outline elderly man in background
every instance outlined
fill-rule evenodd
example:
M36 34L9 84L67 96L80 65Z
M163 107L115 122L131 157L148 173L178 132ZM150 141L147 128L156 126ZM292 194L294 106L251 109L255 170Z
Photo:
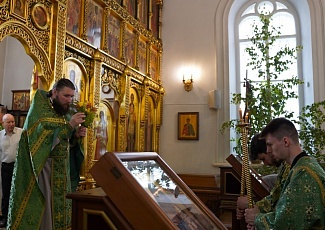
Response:
M0 228L6 227L8 213L9 203L11 184L16 155L18 147L19 142L21 137L22 129L15 126L15 121L14 117L10 114L5 114L2 119L2 124L4 129L0 131L0 150L1 168L2 202L1 207L2 215L2 219L0 222Z

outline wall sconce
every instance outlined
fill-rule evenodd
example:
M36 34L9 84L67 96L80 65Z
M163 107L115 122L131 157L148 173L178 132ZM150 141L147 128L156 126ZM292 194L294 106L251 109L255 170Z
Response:
M193 86L193 79L191 74L191 79L187 79L187 80L184 79L184 75L183 74L183 79L184 89L188 92L192 90Z

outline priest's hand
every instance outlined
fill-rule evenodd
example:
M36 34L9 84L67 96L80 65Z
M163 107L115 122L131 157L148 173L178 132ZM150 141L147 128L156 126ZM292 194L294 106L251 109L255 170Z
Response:
M86 121L85 120L86 115L83 113L79 112L75 114L71 117L71 118L69 122L70 125L74 128L78 126L80 124Z
M82 126L79 126L76 131L75 136L78 138L85 137L87 132L87 128Z

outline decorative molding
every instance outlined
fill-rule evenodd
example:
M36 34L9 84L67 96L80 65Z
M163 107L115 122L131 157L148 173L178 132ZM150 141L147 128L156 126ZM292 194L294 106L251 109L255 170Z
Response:
M13 21L9 21L0 25L0 41L2 41L6 36L10 35L14 35L19 38L20 42L21 40L23 45L27 50L27 54L33 57L34 56L38 62L41 67L40 76L42 75L43 76L45 81L49 82L51 78L52 72L51 66L47 54L34 35L30 29L20 22Z
M91 64L91 60L87 56L83 56L82 53L79 53L68 50L65 50L64 60L68 58L72 58L76 59L80 62L81 62L84 67L86 71L87 76L90 76Z
M49 13L48 11L43 4L39 3L36 4L32 6L31 14L31 18L33 23L38 29L43 30L47 29L49 27L50 21Z
M68 33L66 34L65 45L71 48L76 52L81 53L86 56L91 57L92 57L95 55L95 51L96 49L89 44L77 37Z
M127 23L131 25L132 25L133 28L144 36L149 40L150 40L155 44L158 46L158 44L161 44L161 41L153 36L150 30L147 30L138 20L131 16L129 14L125 8L125 7L120 6L115 0L109 0L108 3L109 7L115 11L118 15L121 18Z

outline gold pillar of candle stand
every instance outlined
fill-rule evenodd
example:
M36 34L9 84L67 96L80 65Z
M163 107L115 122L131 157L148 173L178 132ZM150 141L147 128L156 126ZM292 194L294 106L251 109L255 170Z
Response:
M238 126L240 127L241 133L241 137L242 155L242 159L243 161L242 166L241 187L240 195L243 196L247 193L248 205L249 208L253 208L252 191L251 181L249 165L248 148L248 143L247 139L249 130L249 125L248 121L249 121L248 113L245 114L245 117L242 116L242 112L240 108L239 112L240 116L240 121Z
M242 163L242 170L241 181L241 185L240 196L244 196L245 195L245 191L246 185L245 186L246 179L245 181L246 175L246 170L244 170L244 166ZM241 129L241 134L243 130L243 128L242 127L244 122L242 114L242 110L240 109L239 110L240 123L239 126Z

